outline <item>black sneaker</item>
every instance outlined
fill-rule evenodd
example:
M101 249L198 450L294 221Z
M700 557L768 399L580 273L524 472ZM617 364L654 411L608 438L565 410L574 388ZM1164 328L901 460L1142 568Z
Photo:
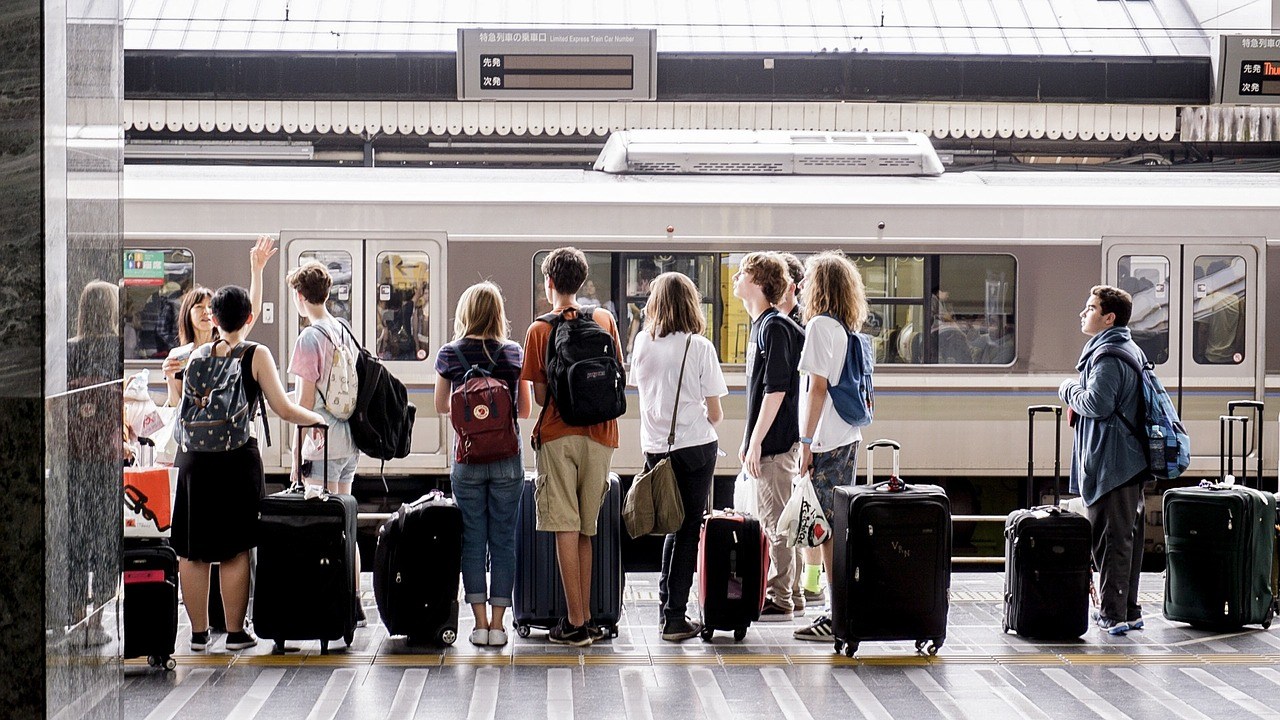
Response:
M194 632L191 634L190 647L192 651L204 651L207 647L209 640L209 631L207 630L203 632Z
M832 641L834 637L832 624L829 616L823 615L818 617L815 621L808 626L797 630L793 633L793 637L798 640L827 642Z
M666 621L662 628L661 635L661 639L665 641L680 642L695 637L701 632L702 628L701 624L690 622L687 618L681 617L676 619Z
M793 618L793 612L780 606L772 599L767 599L759 617L759 622L790 622Z
M607 626L598 625L588 621L585 626L593 643L602 641L611 637L611 631Z
M257 639L246 630L242 630L228 633L225 644L226 650L237 651L251 648L257 646Z
M563 619L549 631L548 638L552 643L577 647L584 647L592 644L592 637L586 626L571 626L567 619Z

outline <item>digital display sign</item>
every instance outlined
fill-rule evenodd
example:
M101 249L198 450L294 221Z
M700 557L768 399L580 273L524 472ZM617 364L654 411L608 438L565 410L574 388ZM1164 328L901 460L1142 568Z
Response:
M656 30L618 29L519 29L459 29L458 90L460 100L492 99L513 100L651 100L656 98Z
M1222 51L1219 64L1218 91L1219 102L1224 104L1261 105L1280 104L1280 36L1256 36L1228 35L1221 38Z
M1242 63L1240 74L1240 96L1280 96L1280 59L1275 60L1247 60Z

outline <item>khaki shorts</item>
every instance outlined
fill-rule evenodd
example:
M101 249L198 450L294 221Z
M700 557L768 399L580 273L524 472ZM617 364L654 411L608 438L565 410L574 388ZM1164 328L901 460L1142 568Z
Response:
M608 481L614 449L596 442L583 435L572 435L544 443L536 454L537 478L535 488L537 530L553 532L577 532L591 537L596 534L599 511L608 489Z

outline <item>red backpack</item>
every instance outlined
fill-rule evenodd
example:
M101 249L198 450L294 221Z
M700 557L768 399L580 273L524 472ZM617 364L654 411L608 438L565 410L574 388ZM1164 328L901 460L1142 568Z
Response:
M493 365L488 369L470 365L457 345L452 345L453 350L464 370L461 380L450 395L450 419L457 435L455 462L470 464L489 463L514 457L520 452L514 404L508 384L492 375Z

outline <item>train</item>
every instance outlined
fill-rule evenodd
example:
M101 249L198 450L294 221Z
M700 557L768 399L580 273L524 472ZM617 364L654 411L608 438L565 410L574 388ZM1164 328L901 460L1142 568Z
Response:
M732 292L732 275L746 252L786 250L801 258L830 248L844 251L863 273L872 312L864 331L872 336L877 361L875 422L863 435L901 440L903 477L948 485L960 514L1003 513L1020 503L1026 487L1028 405L1057 403L1058 384L1073 375L1082 344L1078 315L1093 285L1107 282L1133 292L1133 333L1176 400L1193 442L1193 460L1183 482L1219 476L1219 419L1232 399L1264 401L1259 418L1280 412L1280 332L1266 332L1280 314L1280 247L1280 175L1116 170L1011 172L994 170L878 175L780 174L740 147L730 175L721 166L702 173L675 141L670 162L651 158L646 171L570 169L377 168L127 165L123 179L124 256L162 269L123 279L127 372L160 366L163 350L142 325L143 310L159 296L173 302L192 285L248 284L248 249L261 232L278 236L282 253L268 266L262 312L251 338L272 348L283 376L300 322L283 279L288 269L308 259L326 263L335 277L329 308L405 383L418 410L410 456L385 464L362 458L359 473L440 478L449 472L451 429L434 410L435 354L452 336L452 317L459 294L472 283L487 279L502 287L515 341L546 307L539 264L546 251L569 244L586 252L591 272L579 298L614 312L629 354L651 278L663 271L682 271L698 285L728 386L717 475L736 476L746 405L744 356L750 319ZM632 389L613 466L623 477L640 471L639 400ZM289 472L291 436L274 427L275 445L262 451L268 475ZM1261 448L1251 434L1245 450L1274 484L1278 444L1270 433ZM1036 458L1033 496L1047 493L1052 458ZM1070 432L1065 427L1060 460L1069 464Z

